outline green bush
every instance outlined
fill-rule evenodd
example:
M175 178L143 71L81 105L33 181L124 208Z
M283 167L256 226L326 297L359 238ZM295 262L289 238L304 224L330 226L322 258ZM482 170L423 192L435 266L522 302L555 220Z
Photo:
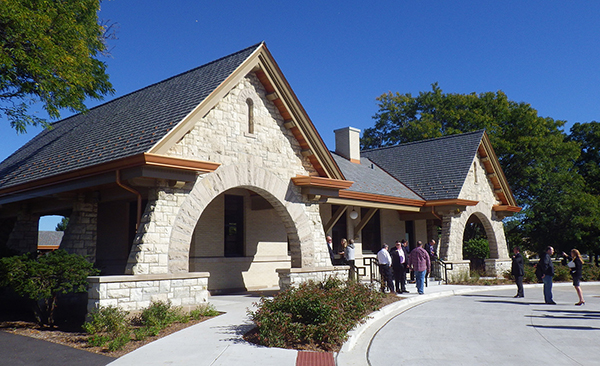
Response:
M471 239L467 241L463 242L463 258L485 260L483 259L489 258L490 252L488 240L484 238L480 238L478 239Z
M110 351L118 350L130 341L131 337L132 327L128 318L129 312L121 310L113 306L108 306L96 310L90 313L90 321L84 323L83 328L90 336L87 341L93 346L104 347L106 344Z
M135 331L136 339L140 340L150 336L156 336L164 329L176 322L180 322L184 323L189 321L189 315L184 315L180 308L172 306L170 301L163 302L161 301L153 301L148 308L144 309L139 316L135 318L135 322L141 325L141 327Z
M557 265L555 262L554 267L555 273L553 279L554 282L567 282L572 280L572 276L571 276L569 267L562 265Z
M197 307L197 308L190 311L190 317L195 320L199 320L203 317L211 317L218 316L220 313L210 304L205 304L207 305L202 305Z
M98 309L89 314L91 320L83 324L83 329L89 334L88 341L92 346L102 347L106 346L111 351L119 350L130 341L133 333L135 340L143 340L150 336L156 336L164 329L174 323L187 323L192 318L197 320L203 317L211 317L221 314L211 305L200 306L186 315L179 307L172 307L170 301L164 302L156 301L138 315L130 318L130 313L111 306Z
M259 342L263 345L273 347L301 348L307 344L315 344L322 349L328 351L343 343L349 331L367 315L378 308L384 295L374 289L354 281L347 282L334 278L330 278L322 282L311 282L302 283L297 287L281 292L273 298L261 298L256 311L249 311L249 316L257 327Z
M600 281L600 267L598 267L592 264L587 264L583 266L582 271L582 277L583 281Z
M82 256L75 254L70 254L60 249L38 257L31 253L18 256L0 258L0 286L7 286L11 288L19 295L32 300L34 313L39 323L54 325L54 312L56 308L58 294L87 292L87 277L100 273L97 269L93 268L93 264L89 262Z

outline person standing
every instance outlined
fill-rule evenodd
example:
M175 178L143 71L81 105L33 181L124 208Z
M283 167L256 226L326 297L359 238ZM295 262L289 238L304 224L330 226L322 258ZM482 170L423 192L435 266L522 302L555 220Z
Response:
M341 247L341 251L337 253L342 256L340 261L343 263L340 263L346 265L346 261L344 255L347 246L347 242L348 243L346 238L342 238L341 241L340 245Z
M326 242L330 258L332 266L333 264L334 266L334 252L332 238L331 236L327 236L326 238Z
M520 253L520 249L518 246L513 248L513 252L514 254L512 258L512 265L511 272L515 279L515 282L517 286L517 294L513 297L520 298L524 297L523 281L524 271L524 263L522 255Z
M426 245L425 250L428 252L430 256L430 260L432 261L435 259L436 255L436 249L435 244L436 246L436 241L433 239L431 239Z
M355 260L355 251L354 240L350 239L348 242L344 251L344 256L346 263L350 266L349 273L349 280L353 281L356 280L357 275L356 271Z
M579 298L579 302L574 305L579 306L586 304L585 303L580 285L580 282L582 277L583 259L580 253L577 249L571 249L571 256L567 256L564 252L563 257L567 257L571 260L568 264L573 281L573 285Z
M409 259L409 266L415 273L416 282L417 290L419 294L424 294L424 283L426 274L431 270L431 263L429 254L423 247L423 243L420 241L417 242L417 247L410 252Z
M396 241L395 246L392 250L390 254L392 261L392 267L394 276L395 288L396 293L400 294L403 293L407 293L405 280L406 276L406 271L405 267L406 263L406 257L400 241Z
M381 249L377 254L377 257L379 265L380 274L382 278L383 283L381 289L385 294L385 284L387 287L390 292L394 292L394 285L392 280L391 265L392 260L389 252L388 251L388 245L384 243Z
M406 273L409 274L410 274L410 277L411 281L414 277L414 274L411 272L409 268L408 261L410 251L409 247L408 242L406 239L402 239L401 242L402 248L404 252L406 261L405 263Z
M538 266L541 266L542 279L543 283L544 299L546 304L557 304L553 301L552 288L554 272L554 268L551 256L554 252L554 248L552 246L548 246L544 254L542 255Z

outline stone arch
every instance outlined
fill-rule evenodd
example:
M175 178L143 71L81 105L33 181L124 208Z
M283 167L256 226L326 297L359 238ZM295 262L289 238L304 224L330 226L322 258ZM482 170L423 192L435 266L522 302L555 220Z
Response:
M202 213L209 203L219 195L233 188L242 188L251 190L259 194L273 206L280 216L286 229L290 243L291 257L291 264L293 268L298 268L315 265L314 251L313 230L315 226L305 209L301 194L291 182L287 183L274 173L249 163L222 167L216 171L207 175L199 177L194 186L181 206L172 226L168 252L168 273L189 272L189 254L191 241L194 229Z
M488 217L481 212L477 211L468 216L467 223L471 217L475 216L481 223L485 231L486 236L488 241L490 252L490 258L494 259L498 259L498 242L496 233Z
M490 259L508 259L508 251L504 234L502 221L496 218L491 206L480 204L468 207L464 211L458 212L452 212L443 216L442 225L442 244L440 248L440 257L445 260L456 261L463 260L462 253L463 244L462 241L465 228L470 217L475 214L484 227L490 248Z

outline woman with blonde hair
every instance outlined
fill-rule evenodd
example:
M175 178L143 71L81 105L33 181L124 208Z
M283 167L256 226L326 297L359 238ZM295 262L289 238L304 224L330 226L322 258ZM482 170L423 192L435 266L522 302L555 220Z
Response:
M573 249L572 248L570 258L572 261L568 263L573 280L573 285L576 291L579 298L579 302L574 305L578 306L586 304L585 303L580 285L581 277L582 279L582 271L583 261L582 257L580 253L577 249Z

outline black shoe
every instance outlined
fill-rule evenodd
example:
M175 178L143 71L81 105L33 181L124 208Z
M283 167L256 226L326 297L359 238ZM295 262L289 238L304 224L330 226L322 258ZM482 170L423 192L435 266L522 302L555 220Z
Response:
M402 293L409 293L409 291L407 290L403 290Z
M515 298L521 297L518 295L514 295L516 296L512 296Z
M556 305L557 304L553 301L549 301L551 302L546 302L546 304Z

